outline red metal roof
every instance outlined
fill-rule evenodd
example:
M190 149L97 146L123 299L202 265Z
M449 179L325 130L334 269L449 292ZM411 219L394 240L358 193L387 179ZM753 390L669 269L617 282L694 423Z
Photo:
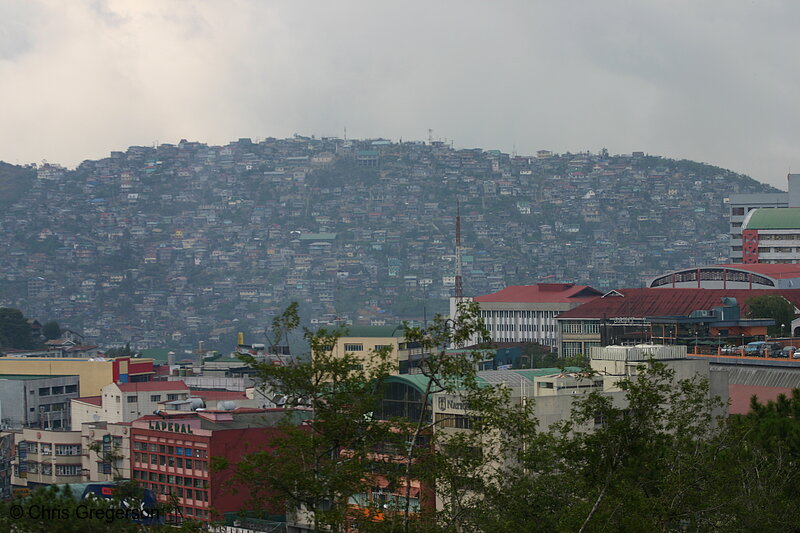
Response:
M118 386L122 392L153 391L182 390L188 390L188 386L181 380L179 381L154 381L144 382L124 383L118 384Z
M97 406L102 406L102 396L89 396L85 397L74 398L73 401L77 401Z
M474 298L475 302L544 303L556 303L587 302L602 295L600 291L586 285L577 285L569 283L540 283L536 285L512 285L494 293Z
M615 290L601 298L595 299L576 308L559 314L559 318L598 318L635 317L639 318L663 316L687 316L694 310L708 310L720 305L723 297L736 298L743 315L747 310L746 301L752 297L773 294L781 295L800 309L800 289L743 289L637 288Z
M759 263L755 264L728 264L714 265L720 267L742 270L755 273L760 274L777 279L800 278L800 264L768 264Z
M207 401L243 400L248 398L244 392L232 391L200 390L191 390L191 396L199 397Z

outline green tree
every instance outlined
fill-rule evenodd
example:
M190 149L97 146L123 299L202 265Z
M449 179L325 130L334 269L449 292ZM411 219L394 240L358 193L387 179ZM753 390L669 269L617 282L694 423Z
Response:
M47 321L42 327L42 333L47 340L51 340L58 339L61 334L61 329L59 323L56 321Z
M768 331L769 335L774 336L781 336L791 332L791 323L795 316L794 307L795 306L779 295L762 295L749 298L746 302L749 309L748 317L753 318L769 318L775 321L774 326L769 326Z
M26 319L21 311L17 309L4 307L0 309L0 346L9 348L22 349L30 349L35 348L36 344L32 336L31 328Z
M244 457L235 467L234 479L248 486L247 506L253 509L265 509L280 513L285 511L310 514L314 531L343 531L350 519L348 501L355 495L368 493L373 485L365 474L365 465L373 460L374 450L395 438L390 427L373 421L373 415L380 407L382 386L393 367L386 349L374 353L368 362L351 354L334 354L332 349L343 332L322 330L315 332L306 330L305 337L310 347L310 358L286 358L283 365L266 364L245 353L238 356L253 367L265 395L281 402L286 410L286 417L280 428L282 433L271 441L271 449L257 451ZM298 323L297 306L293 305L273 321L269 340L277 346ZM217 458L214 468L225 469L231 466Z

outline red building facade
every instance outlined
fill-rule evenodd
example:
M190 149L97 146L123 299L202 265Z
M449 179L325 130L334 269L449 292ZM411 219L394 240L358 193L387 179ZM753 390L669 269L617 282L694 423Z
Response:
M212 472L210 462L212 457L226 458L231 464L237 463L243 455L268 448L270 443L281 431L276 427L284 415L282 410L239 409L234 411L205 411L146 416L133 421L131 431L131 476L144 487L153 490L160 503L176 502L178 511L167 519L193 519L203 521L219 520L225 512L238 512L246 506L246 488L229 485L232 472L227 470Z

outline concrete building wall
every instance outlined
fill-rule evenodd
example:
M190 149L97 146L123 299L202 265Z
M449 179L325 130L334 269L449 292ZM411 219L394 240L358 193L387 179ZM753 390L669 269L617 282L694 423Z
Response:
M77 376L40 376L18 375L0 379L0 408L3 424L10 429L19 429L23 427L34 427L42 429L70 429L70 399L78 397L79 380Z
M80 379L80 385L79 394L85 396L100 394L100 388L114 381L113 372L113 360L102 361L83 359L31 358L17 358L5 357L0 359L0 374L26 374L49 375L78 375Z

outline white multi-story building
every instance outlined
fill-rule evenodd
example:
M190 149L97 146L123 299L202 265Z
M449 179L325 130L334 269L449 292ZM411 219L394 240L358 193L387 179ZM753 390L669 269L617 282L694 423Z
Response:
M800 207L787 207L785 208L761 208L750 211L746 216L742 225L742 262L746 264L764 263L769 264L800 264Z
M603 293L589 286L569 283L540 283L536 285L510 286L495 293L477 297L472 300L480 304L481 313L493 341L497 343L506 342L533 342L554 348L558 347L557 316L561 313L572 309L603 295ZM456 315L456 298L451 298L451 317Z
M788 174L788 192L747 194L736 194L729 197L731 263L743 263L742 227L745 219L749 212L761 208L775 208L800 207L800 174Z

